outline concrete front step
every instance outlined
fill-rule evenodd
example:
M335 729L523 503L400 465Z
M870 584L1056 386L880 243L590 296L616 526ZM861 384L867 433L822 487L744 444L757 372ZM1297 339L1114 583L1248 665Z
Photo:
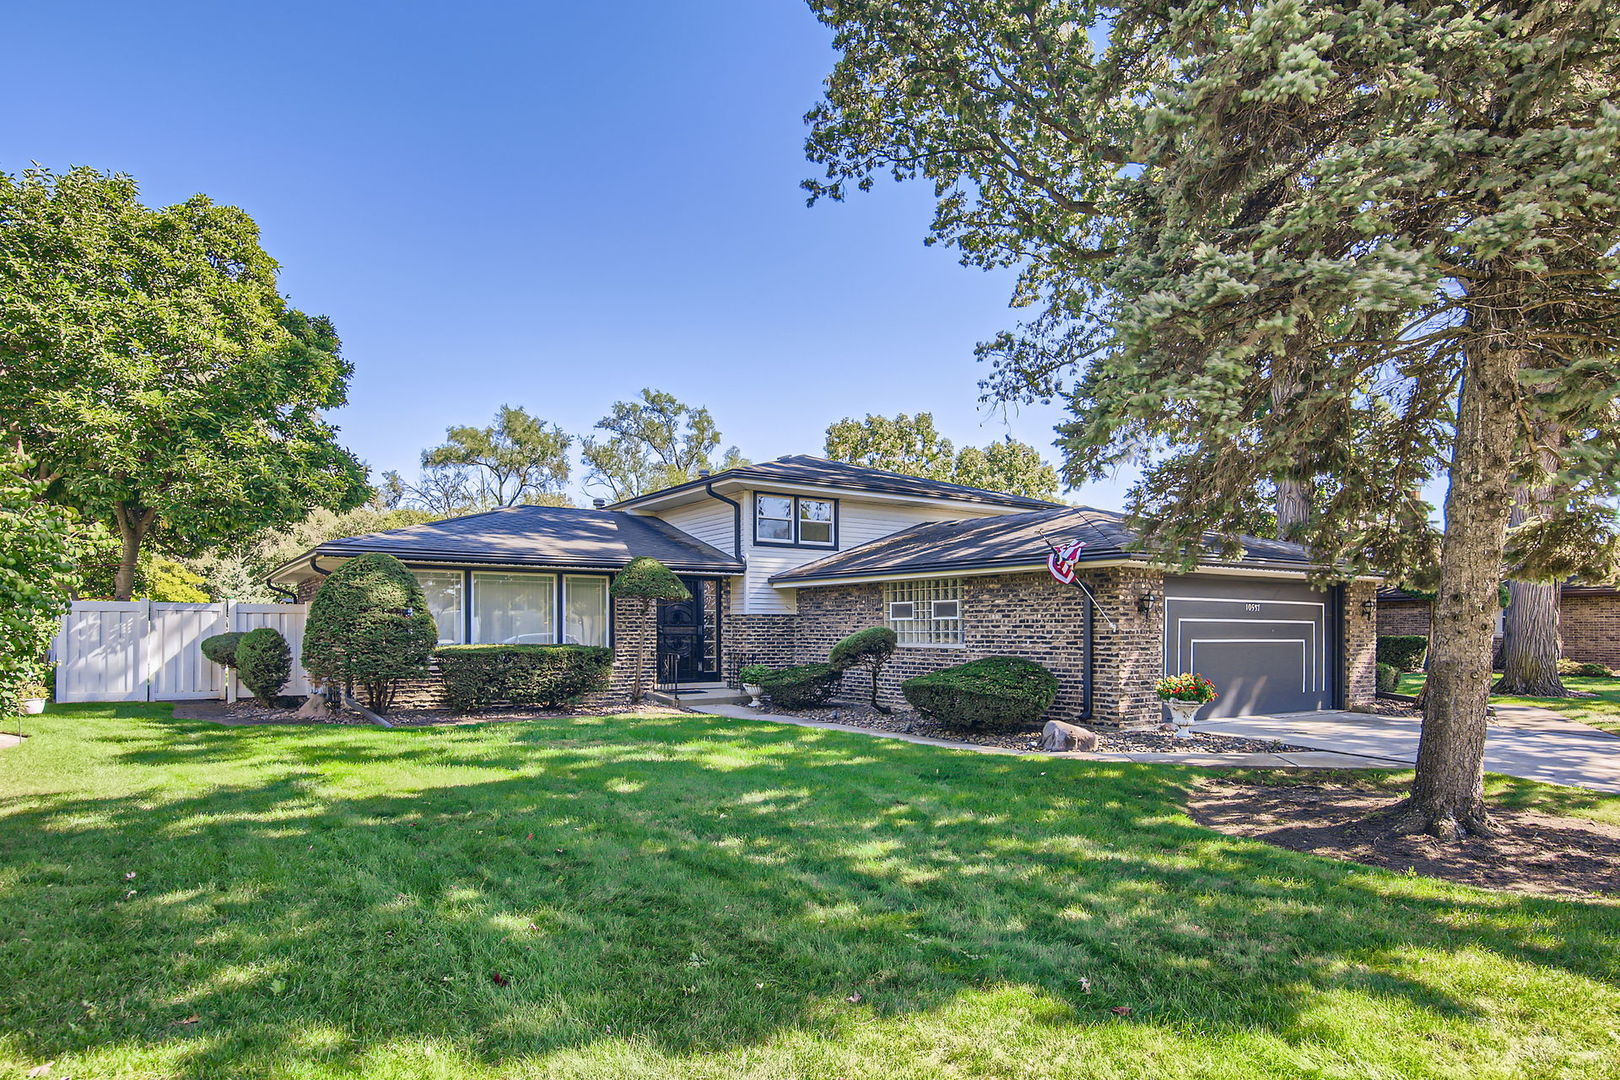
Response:
M673 691L654 691L647 694L648 700L660 704L691 708L699 708L712 705L731 705L746 704L751 696L742 691L728 688L721 684L698 684L691 686L682 686Z

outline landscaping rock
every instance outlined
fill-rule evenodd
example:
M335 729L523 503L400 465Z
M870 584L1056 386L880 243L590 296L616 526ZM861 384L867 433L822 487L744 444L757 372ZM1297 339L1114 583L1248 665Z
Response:
M1091 752L1096 750L1098 743L1097 734L1088 729L1052 719L1046 723L1036 745L1037 749L1046 752Z
M332 711L323 694L313 692L299 708L295 715L300 718L326 719L332 717Z

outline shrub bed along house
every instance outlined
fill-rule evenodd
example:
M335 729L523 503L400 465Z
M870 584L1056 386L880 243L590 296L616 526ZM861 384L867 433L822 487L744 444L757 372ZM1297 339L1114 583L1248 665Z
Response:
M900 686L907 701L924 715L941 722L968 727L1011 725L1036 721L1053 705L1059 689L1056 675L1037 663L1014 657L994 656L939 670L904 681Z
M1414 672L1422 669L1428 644L1427 636L1419 634L1412 635L1383 635L1378 637L1376 649L1376 662L1391 664L1402 672Z
M841 671L827 663L811 663L792 667L770 671L762 677L759 685L764 689L773 705L789 709L815 706L825 702L836 690L841 680Z
M578 645L457 645L434 650L450 707L460 712L491 705L534 705L551 708L572 703L589 693L606 689L611 678L613 654L610 648Z

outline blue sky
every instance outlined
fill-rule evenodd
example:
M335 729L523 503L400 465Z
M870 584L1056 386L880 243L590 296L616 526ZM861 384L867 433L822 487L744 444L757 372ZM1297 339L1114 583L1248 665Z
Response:
M336 416L347 444L376 469L414 470L417 453L453 423L487 423L500 403L519 404L574 433L586 431L614 402L650 385L711 408L725 436L753 459L820 450L826 424L847 415L929 410L958 445L1014 434L1056 460L1050 445L1057 407L1026 409L1006 419L979 406L974 343L1013 323L1007 276L962 268L949 250L923 247L932 202L927 187L889 185L843 204L804 207L803 118L834 58L828 32L795 0L701 0L682 4L48 3L11 6L0 88L13 107L0 127L0 170L84 164L133 174L150 204L174 202L199 191L250 211L296 305L334 318L356 369L349 406ZM1124 481L1089 487L1071 497L1109 507L1120 504Z

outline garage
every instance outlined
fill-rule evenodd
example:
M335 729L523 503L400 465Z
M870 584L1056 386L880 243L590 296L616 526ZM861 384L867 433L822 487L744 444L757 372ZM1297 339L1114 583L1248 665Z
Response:
M1215 683L1219 697L1197 715L1200 719L1261 713L1299 712L1337 707L1339 674L1337 590L1317 590L1302 582L1206 575L1189 575L1165 579L1164 608L1164 671L1169 674L1199 672Z

